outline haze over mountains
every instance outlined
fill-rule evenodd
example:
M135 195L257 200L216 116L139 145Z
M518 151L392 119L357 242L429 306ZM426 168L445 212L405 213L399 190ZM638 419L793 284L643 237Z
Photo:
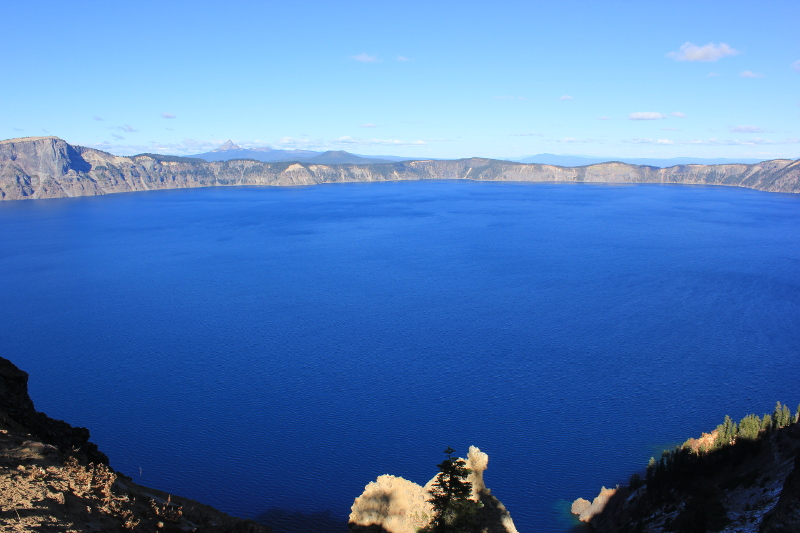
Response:
M269 147L253 148L244 148L228 140L218 148L209 152L192 155L187 157L202 159L209 162L226 161L237 159L250 159L263 162L275 162L286 161L325 164L366 164L385 163L415 159L406 157L390 156L363 156L343 151L327 151L323 152L304 150L290 150L274 149Z
M530 164L543 164L567 167L581 166L609 162L621 162L634 165L643 165L664 168L679 165L699 164L704 165L733 164L754 164L764 161L763 159L741 158L706 158L686 157L664 158L646 158L592 157L543 153L518 159L513 159L513 161Z
M263 162L274 162L287 161L320 164L373 164L426 159L442 159L440 158L417 158L386 155L372 156L354 154L344 151L328 151L322 152L306 150L284 150L267 147L253 148L244 148L228 140L218 148L209 152L191 155L186 157L202 159L209 162L242 159L251 159ZM620 162L636 165L643 165L664 168L679 165L699 164L704 165L729 164L757 164L763 159L741 158L709 158L681 157L664 159L654 158L594 157L543 153L519 158L509 158L505 160L529 164L542 164L566 167L584 166L607 162Z

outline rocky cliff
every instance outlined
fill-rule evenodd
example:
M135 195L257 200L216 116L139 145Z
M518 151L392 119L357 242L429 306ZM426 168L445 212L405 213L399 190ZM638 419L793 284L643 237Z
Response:
M800 423L794 423L786 427L767 431L756 441L741 441L708 453L696 450L676 457L675 472L642 479L635 475L628 486L602 490L592 502L580 498L573 503L572 511L581 521L588 522L595 533L661 533L666 532L689 533L796 533L800 531ZM701 443L705 437L716 437L715 432L690 440L686 444Z
M158 531L177 533L200 531L212 533L234 532L247 533L269 533L270 529L251 521L234 518L200 503L139 485L109 467L107 458L89 440L89 430L77 428L36 411L27 391L28 375L6 359L0 358L0 531L78 532L129 531Z
M121 157L90 148L72 145L56 137L31 137L0 141L0 199L7 200L85 196L145 190L234 185L285 186L343 182L462 179L488 181L630 183L671 183L738 186L773 192L800 192L800 160L774 160L752 165L683 165L663 169L612 162L572 168L535 164L525 164L477 158L444 161L426 160L379 164L355 164L265 163L252 160L238 160L205 163L183 158L164 160L148 155Z

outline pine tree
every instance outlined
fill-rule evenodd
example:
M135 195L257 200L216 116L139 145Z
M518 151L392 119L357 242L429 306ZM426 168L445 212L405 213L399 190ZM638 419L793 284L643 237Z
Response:
M470 499L473 485L466 478L472 472L466 468L466 463L463 459L451 457L455 450L449 447L443 452L448 456L441 464L437 465L440 471L432 487L429 492L431 497L427 501L433 504L434 516L430 526L420 530L420 533L468 533L474 530L474 520L477 510L481 507L481 503Z
M715 448L730 444L731 440L736 436L738 428L736 423L732 420L730 416L726 415L723 424L717 425L717 436L714 445Z
M778 402L779 410L776 406L776 412L774 415L776 422L776 427L784 427L788 426L791 422L791 413L787 405L780 406L780 402Z
M758 437L762 424L761 418L754 414L750 414L743 418L739 423L737 437L746 440L755 441Z
M787 406L782 406L778 400L772 416L775 427L778 428L788 425L790 417L790 414Z

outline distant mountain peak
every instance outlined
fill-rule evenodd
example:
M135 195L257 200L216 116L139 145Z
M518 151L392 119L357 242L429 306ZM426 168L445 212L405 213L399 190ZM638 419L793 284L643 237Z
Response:
M232 150L239 150L243 149L239 146L235 144L229 139L222 145L218 148L212 151L215 152L225 151Z

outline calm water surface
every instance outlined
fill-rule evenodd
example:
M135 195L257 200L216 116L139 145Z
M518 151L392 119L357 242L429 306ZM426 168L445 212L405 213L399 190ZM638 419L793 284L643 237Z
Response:
M491 455L486 483L511 512L520 532L564 532L573 529L567 503L623 481L664 448L716 425L723 416L770 411L777 399L795 406L800 400L800 196L719 187L412 182L285 188L228 188L168 191L0 204L0 350L31 375L30 391L39 410L88 428L113 465L139 482L205 501L238 516L271 518L276 531L312 531L307 519L333 532L368 482L387 472L423 483L433 476L446 445L463 452L472 444Z

